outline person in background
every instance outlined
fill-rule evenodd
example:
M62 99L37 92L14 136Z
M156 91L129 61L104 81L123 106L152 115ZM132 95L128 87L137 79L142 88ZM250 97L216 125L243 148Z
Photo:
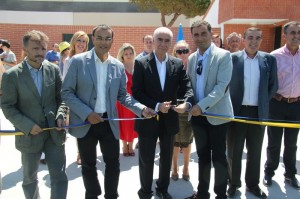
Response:
M277 120L300 121L300 51L299 47L300 41L300 22L298 21L287 22L283 27L283 36L286 40L286 44L282 47L270 53L276 57L278 70L277 72L279 87L277 92L270 103L270 118ZM278 167L280 159L280 154L282 139L284 135L284 144L283 161L285 170L284 177L287 183L296 189L300 189L300 184L295 175L297 174L296 162L297 152L297 144L299 129L295 128L267 127L268 135L267 158L264 171L265 174L263 182L265 186L272 186L272 177L275 175L275 171Z
M124 43L119 49L117 57L117 59L123 63L125 68L126 80L126 87L128 94L132 94L131 88L132 86L132 77L134 66L134 59L136 55L134 47L130 44L128 43ZM133 149L133 144L134 138L138 137L137 133L134 129L134 120L130 120L126 121L121 121L119 122L120 130L120 139L122 140L123 148L123 154L125 157L130 156L134 156L135 154L134 150ZM122 103L117 102L117 106L118 114L119 118L133 118L136 116L131 111L122 105L120 104Z
M213 34L212 37L212 41L217 47L222 48L223 48L223 45L222 40L220 36L221 35L215 34Z
M61 74L62 76L63 72L64 65L65 59L69 56L70 50L70 44L68 42L64 41L59 44L60 57L59 66Z
M69 64L70 60L74 55L79 54L88 50L89 37L88 36L84 31L78 31L76 32L75 32L70 41L70 49L69 56L65 59L63 71L63 79L64 79L67 73L69 68Z
M0 54L2 54L3 53L2 44L3 39L0 39ZM2 59L1 60L2 62Z
M84 31L79 31L75 32L70 41L70 47L69 45L70 50L69 55L65 60L63 69L63 73L62 77L64 81L64 79L69 69L70 65L69 63L71 58L75 55L85 52L88 50L89 37L88 36ZM77 150L77 154L76 163L79 165L81 165L81 159L80 154L78 148ZM69 112L67 116L67 120L69 123ZM78 144L77 145L78 147Z
M244 40L245 50L231 54L233 66L232 78L229 86L232 103L235 116L254 118L257 121L264 121L269 118L269 102L276 92L278 88L277 73L277 64L274 56L259 50L262 40L262 30L256 27L246 28L244 35ZM247 155L245 177L246 189L259 198L267 198L266 194L259 187L260 178L261 152L265 130L265 126L235 122L231 122L227 134L227 154L229 181L229 187L227 191L228 196L232 198L236 196L236 191L241 185L242 157L245 144L247 151Z
M7 70L16 65L17 64L17 60L15 55L10 49L10 42L6 40L2 40L2 47L3 53L0 54L0 58L3 59L2 62L2 63L4 66L6 70Z
M53 49L48 51L46 55L46 60L48 60L48 61L57 65L59 65L60 56L59 49L59 45L56 43L53 44Z
M239 49L241 42L241 35L235 32L234 32L230 34L229 34L227 38L226 38L228 49L231 53L233 53L239 51Z
M25 133L21 136L15 136L15 146L21 153L21 158L23 173L22 187L26 199L37 199L41 198L38 184L38 176L39 160L42 152L44 152L48 166L51 183L51 198L60 199L66 199L67 195L68 181L66 173L66 158L65 151L66 131L62 128L65 124L65 118L67 110L66 105L62 102L60 93L62 82L58 66L45 60L46 51L49 39L42 31L33 30L26 33L23 37L23 49L28 57L20 63L4 73L2 81L2 88L5 95L2 96L1 108L5 116L14 126L16 130ZM50 128L50 130L44 130L44 128Z
M184 113L178 114L179 120L179 133L175 135L173 154L172 163L172 169L171 178L176 181L179 177L178 172L178 158L180 150L183 154L183 164L184 162L183 168L182 179L189 181L190 178L189 173L189 167L191 148L191 144L193 141L193 134L191 124L189 120L188 122L188 112ZM182 69L187 70L187 65L188 57L190 53L190 49L188 44L185 40L181 40L176 43L173 49L173 56L179 58L183 61L184 68ZM176 100L180 103L179 101L183 99L178 99ZM180 92L177 96L181 96Z
M152 35L145 35L143 38L144 49L143 52L142 52L136 56L136 59L138 59L142 57L147 55L152 52L153 48L153 39Z

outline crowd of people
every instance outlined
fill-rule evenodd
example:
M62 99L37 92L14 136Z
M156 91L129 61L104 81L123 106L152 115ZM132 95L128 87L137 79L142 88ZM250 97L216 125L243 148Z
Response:
M168 27L158 27L154 32L143 37L144 51L137 55L134 46L126 42L120 47L116 59L109 52L114 40L114 31L109 25L96 25L92 31L92 41L94 48L88 50L89 37L84 31L77 31L70 40L52 44L53 50L47 51L49 39L45 33L37 30L28 31L23 38L24 58L18 63L8 40L1 40L1 60L2 92L1 107L5 116L25 136L16 136L16 148L21 152L23 175L23 191L26 199L37 199L41 197L38 186L37 173L40 162L47 164L51 180L51 198L62 199L67 198L68 180L66 173L66 158L65 149L66 131L65 126L69 125L88 124L80 127L67 129L69 133L77 139L78 154L76 162L81 166L86 199L95 199L103 193L105 199L115 199L119 197L118 189L120 170L120 139L122 143L122 154L126 157L135 156L133 144L136 137L138 142L138 158L140 187L136 196L142 199L151 199L154 194L161 199L173 199L168 190L171 179L175 181L179 179L178 161L179 153L183 154L182 180L190 181L190 175L198 175L198 185L194 194L186 199L209 199L210 172L213 164L215 173L214 190L217 199L234 198L238 189L242 186L241 173L241 163L244 145L247 149L245 183L247 191L259 198L268 198L259 186L261 157L265 126L248 123L231 122L222 118L209 116L242 117L256 122L269 121L300 121L300 93L300 22L292 21L283 25L283 35L286 41L284 46L270 53L259 51L263 38L263 31L256 27L247 28L242 35L233 31L226 39L228 49L223 49L223 41L219 35L213 34L211 25L207 22L199 20L191 25L191 38L197 49L193 53L185 40L178 41L173 47L172 55L168 53L172 46L173 34ZM297 179L296 159L298 132L297 128L267 127L268 136L267 157L262 181L265 186L272 186L272 180L279 163L281 142L284 135L284 147L283 162L285 166L284 178L294 189L300 189L300 184ZM104 189L102 190L97 174L96 161L98 143L105 163ZM160 150L159 173L154 193L152 188L155 153L157 142ZM198 158L198 171L189 171L191 147L194 140ZM111 118L128 118L130 120L118 121ZM244 49L240 49L240 45L243 40ZM136 117L144 119L131 120Z

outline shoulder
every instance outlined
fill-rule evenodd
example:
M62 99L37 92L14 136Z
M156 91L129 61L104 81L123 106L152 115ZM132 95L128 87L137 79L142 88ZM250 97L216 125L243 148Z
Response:
M109 59L110 59L110 63L117 66L122 67L124 66L122 62L120 62L117 58L110 56Z
M275 60L276 59L275 56L269 53L261 51L258 51L259 55L262 57L264 57L270 59L274 59Z
M227 50L221 48L215 47L217 46L212 45L211 50L211 54L217 56L223 57L230 56L230 52Z
M175 63L182 64L182 60L173 56L169 55L168 54L168 59L173 62Z
M275 50L270 53L272 55L277 56L283 53L284 51L284 46Z
M23 69L25 67L27 67L23 61L21 62L13 67L12 67L4 72L7 74L8 75L16 74L20 73Z

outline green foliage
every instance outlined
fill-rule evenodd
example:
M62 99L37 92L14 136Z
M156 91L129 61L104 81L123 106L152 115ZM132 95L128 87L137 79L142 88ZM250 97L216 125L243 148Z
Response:
M173 24L174 23L178 16L182 14L186 16L187 18L191 18L199 15L200 16L204 14L209 6L211 2L210 0L130 0L130 2L135 4L139 6L139 8L143 11L151 10L155 9L160 11L162 15L163 16L168 16L173 15L173 18L168 25L169 26L173 25L171 23L173 19ZM162 20L163 25L167 25L163 23L163 19L162 17Z

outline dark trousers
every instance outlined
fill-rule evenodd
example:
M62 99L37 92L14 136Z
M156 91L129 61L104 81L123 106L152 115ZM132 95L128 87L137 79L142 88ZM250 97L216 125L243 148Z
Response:
M144 137L140 136L138 137L139 141L139 169L140 181L141 187L138 193L140 199L149 199L152 197L153 193L151 189L153 180L153 175L155 152L157 140L159 138L160 149L159 168L159 176L156 182L156 190L157 190L163 193L167 192L169 187L170 179L170 173L172 158L173 149L174 135L165 135L165 128L161 120L158 131L158 136L148 137Z
M247 155L246 169L245 176L245 180L247 187L251 188L252 187L258 186L259 182L260 174L260 166L262 145L264 136L264 132L265 126L234 122L232 122L228 129L227 138L227 158L228 164L229 182L232 186L241 187L241 168L242 166L241 161L243 153L244 146L246 141ZM245 117L258 118L258 107L250 107L242 106L240 111L238 115Z
M100 143L100 147L103 157L103 159L106 165L105 168L104 187L105 193L104 198L109 199L114 199L118 198L118 194L117 190L119 181L120 168L119 157L119 141L115 138L108 122L106 121L91 126L86 136L82 138L78 138L78 146L81 158L82 164L82 174L84 185L86 190L85 197L87 199L97 199L100 194L101 196L101 189L97 174L96 160L97 156L96 149L98 142Z
M208 193L210 181L211 161L215 169L215 178L214 191L217 195L217 199L227 198L226 194L227 180L227 173L226 148L226 135L228 124L213 125L208 122L206 117L198 116L193 116L191 120L193 130L195 139L198 158L199 173L198 178L199 183L198 186L198 190L197 194L199 198L204 199L209 199L211 194Z
M283 162L285 166L285 177L294 177L297 172L296 165L297 142L299 129L295 128L270 127L268 128L268 137L267 156L267 160L265 164L265 174L270 176L274 176L276 168L278 168L280 155L281 144L283 133L284 135L284 143ZM300 101L293 103L289 103L282 101L277 101L276 99L272 99L270 103L270 118L274 119L283 120L298 121L299 123L300 117Z

